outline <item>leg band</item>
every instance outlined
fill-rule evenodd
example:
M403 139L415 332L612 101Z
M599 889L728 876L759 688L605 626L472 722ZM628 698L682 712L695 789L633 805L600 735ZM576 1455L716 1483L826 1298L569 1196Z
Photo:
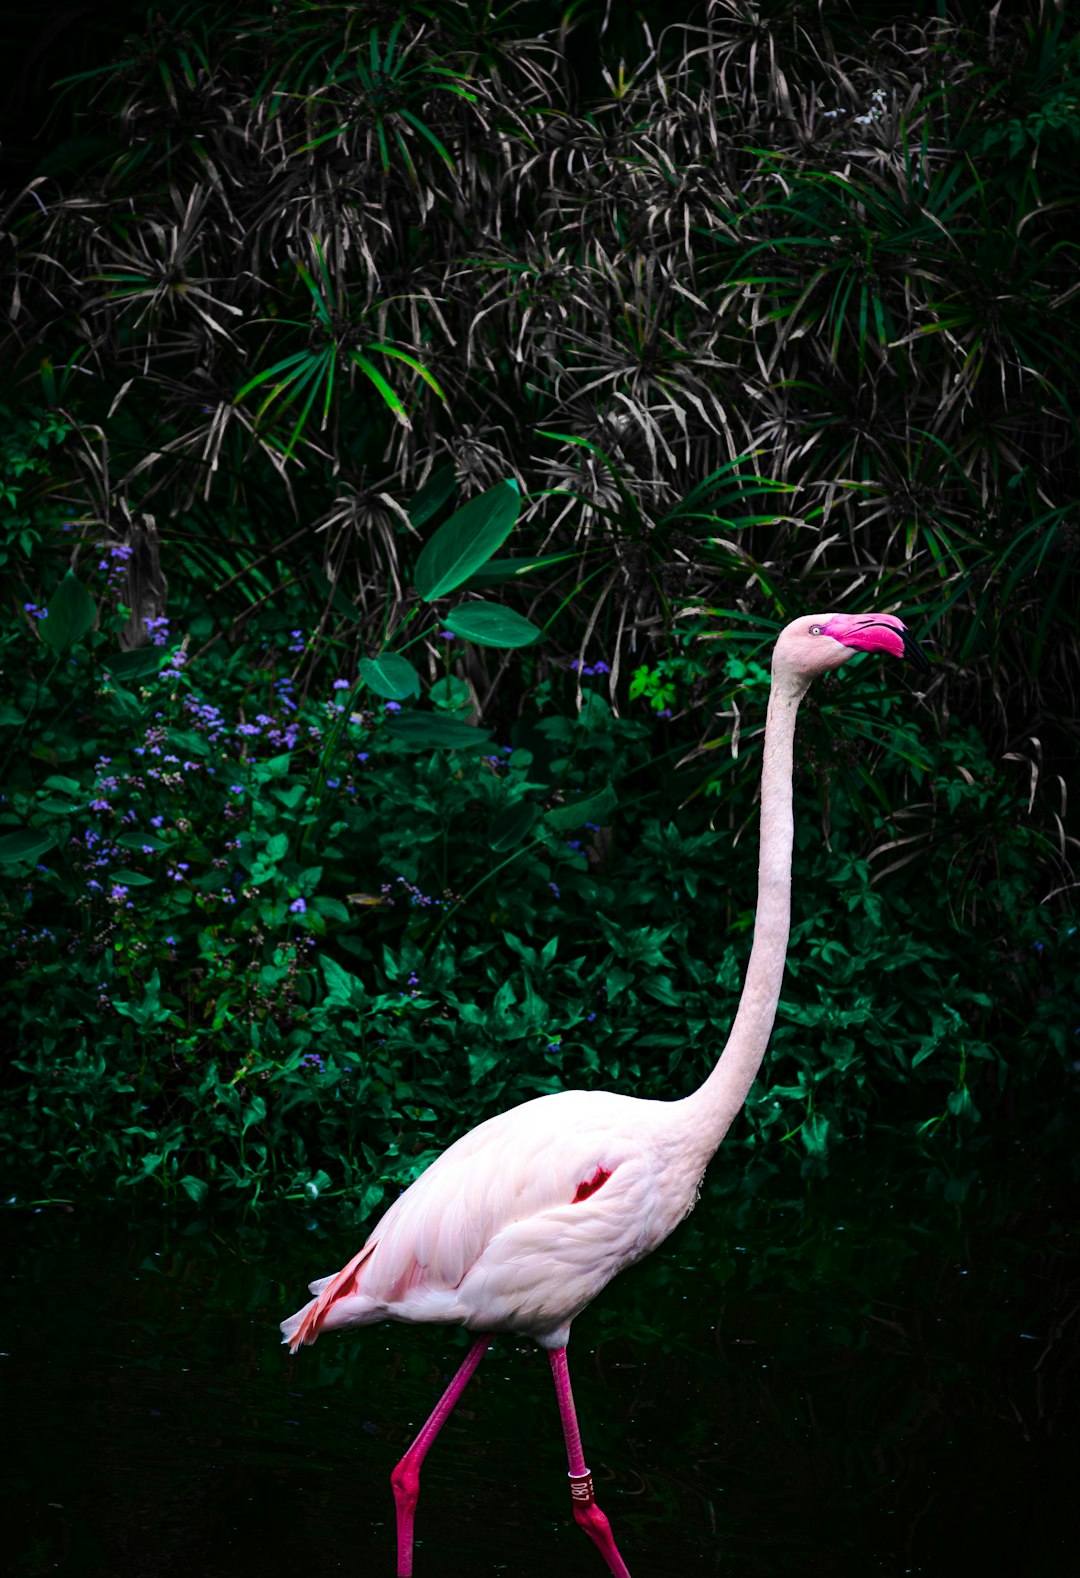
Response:
M569 1474L572 1501L576 1505L592 1505L595 1501L595 1496L591 1474L587 1469L581 1474Z

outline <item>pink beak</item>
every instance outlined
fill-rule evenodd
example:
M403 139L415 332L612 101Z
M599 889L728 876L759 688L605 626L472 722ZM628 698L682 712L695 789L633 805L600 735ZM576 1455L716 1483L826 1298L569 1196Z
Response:
M887 653L900 658L911 658L920 668L929 669L928 660L900 619L889 614L864 614L860 615L837 615L823 627L823 633L855 650Z

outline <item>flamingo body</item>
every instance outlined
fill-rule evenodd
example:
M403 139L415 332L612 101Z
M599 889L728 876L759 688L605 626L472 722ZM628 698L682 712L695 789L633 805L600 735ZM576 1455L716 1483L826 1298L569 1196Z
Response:
M683 1126L672 1120L678 1103L642 1100L608 1092L568 1091L538 1098L485 1121L445 1150L387 1211L358 1255L335 1275L311 1284L314 1299L281 1325L292 1352L322 1332L386 1320L451 1323L479 1332L513 1331L529 1335L546 1348L564 1347L570 1322L619 1271L652 1251L669 1235L695 1204L705 1159L694 1155Z
M281 1325L291 1352L326 1331L385 1320L456 1323L480 1334L438 1405L391 1476L397 1510L399 1578L412 1575L414 1518L423 1459L497 1331L528 1334L549 1352L566 1445L575 1519L597 1546L613 1578L631 1578L595 1496L582 1448L565 1357L571 1321L619 1271L657 1248L694 1206L705 1166L740 1111L767 1048L780 995L790 926L793 831L792 780L796 712L810 682L863 651L927 661L896 616L822 614L795 619L781 632L774 649L762 768L758 895L754 939L737 1010L721 1059L697 1091L679 1101L649 1101L613 1093L572 1091L539 1098L488 1120L450 1146L387 1211L362 1249L339 1273L311 1284L312 1300Z

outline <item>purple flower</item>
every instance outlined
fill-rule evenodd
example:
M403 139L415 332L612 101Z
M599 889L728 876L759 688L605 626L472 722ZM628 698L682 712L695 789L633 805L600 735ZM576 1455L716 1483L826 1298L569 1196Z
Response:
M230 793L238 795L243 793L243 786L235 785L231 785L229 791Z
M387 701L384 705L384 712L394 713L399 712L401 709L400 703L393 701Z
M447 641L453 641L455 637L454 633L449 631L445 631L440 632L440 638Z
M150 818L150 825L156 828L162 827L164 820L164 815L155 815Z
M336 690L346 689L347 690L351 688L350 681L343 678L338 678L333 683L332 688Z
M290 913L299 914L305 913L307 908L305 900L301 897L297 897L289 906Z

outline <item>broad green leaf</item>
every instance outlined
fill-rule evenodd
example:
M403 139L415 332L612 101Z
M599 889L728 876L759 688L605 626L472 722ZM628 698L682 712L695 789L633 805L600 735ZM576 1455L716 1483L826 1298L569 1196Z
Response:
M544 818L552 829L559 832L571 831L591 821L600 824L618 803L616 792L610 785L598 793L548 811Z
M361 658L358 664L359 673L365 684L378 695L391 700L400 701L420 694L420 676L411 663L399 654L385 652L374 658Z
M515 482L503 481L471 500L448 519L425 546L418 559L414 574L414 584L421 598L430 602L454 590L479 569L506 540L517 521L520 509L520 496Z
M432 685L429 691L430 700L441 710L451 712L472 707L472 694L468 684L455 676L450 675Z
M136 850L149 849L155 851L161 851L168 847L165 841L152 834L133 832L127 832L116 837L115 842L122 847Z
M125 868L121 868L110 873L108 881L128 887L137 886L151 885L153 879L142 874Z
M488 845L497 853L506 853L521 843L537 822L540 808L533 801L520 801L507 808L494 819L488 831Z
M23 861L34 861L56 843L55 835L45 830L23 829L0 836L0 863L13 863Z
M499 605L485 602L471 602L457 607L443 617L444 626L455 634L480 645L502 648L515 648L527 645L542 637L542 630L525 617L512 610Z
M806 1119L800 1131L801 1140L807 1152L813 1156L824 1156L828 1148L828 1140L829 1120L820 1113L813 1113Z
M407 512L413 525L421 528L440 510L456 489L456 477L454 465L449 463L436 469L407 505Z
M185 1175L180 1180L180 1185L193 1201L197 1205L201 1204L209 1192L209 1186L206 1181L191 1175Z
M205 737L188 730L170 729L168 739L171 749L192 756L196 755L209 756L211 748Z
M354 1002L362 1002L364 998L363 984L358 977L346 970L331 957L320 953L319 961L323 971L327 987L327 1002L348 1006Z
M39 631L44 641L56 652L62 652L82 638L93 624L96 610L94 600L72 571L68 570L48 603L47 617L39 624Z
M169 651L162 647L146 646L129 651L114 654L102 660L104 668L120 680L126 682L133 681L156 674L170 655Z
M432 713L410 712L395 718L386 730L387 738L408 750L445 749L480 750L491 741L491 732L471 726L457 719Z

